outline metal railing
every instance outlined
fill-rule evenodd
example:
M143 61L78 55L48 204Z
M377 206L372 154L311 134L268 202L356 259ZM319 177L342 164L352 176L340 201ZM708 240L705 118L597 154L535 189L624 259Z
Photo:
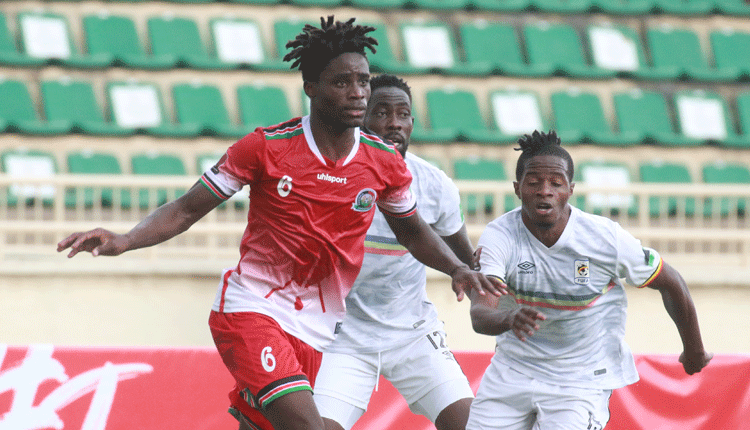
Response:
M116 259L81 256L72 263L56 252L56 243L72 232L101 227L124 233L162 203L174 199L195 182L195 177L123 175L60 175L44 178L21 178L0 174L0 273L75 273L83 271L130 273L216 274L221 268L236 264L239 243L246 224L248 201L246 197L231 200L210 213L185 233L161 245L128 253ZM571 203L584 209L616 220L647 246L653 247L695 282L745 284L750 274L750 232L746 210L750 210L750 185L668 184L634 183L618 187L577 184ZM474 244L487 224L520 202L514 197L512 182L457 181L461 193L468 229Z

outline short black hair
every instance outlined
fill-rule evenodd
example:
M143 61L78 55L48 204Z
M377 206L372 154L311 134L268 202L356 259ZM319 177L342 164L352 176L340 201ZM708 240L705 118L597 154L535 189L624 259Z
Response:
M520 182L524 173L527 161L536 156L541 155L550 155L557 156L566 160L568 180L572 182L574 174L574 165L571 155L561 145L561 140L553 129L547 133L536 130L531 135L526 134L517 141L521 148L514 149L523 151L517 162L516 169L516 180Z
M387 87L394 87L403 90L407 95L410 101L412 100L411 90L408 84L402 79L394 75L390 74L382 74L370 80L371 93L374 93L376 89Z
M284 56L283 61L294 61L290 68L298 68L302 73L303 80L307 82L317 82L322 72L330 61L342 54L351 52L360 54L366 57L365 48L369 48L373 53L377 52L374 46L378 44L377 40L366 34L376 29L370 26L353 25L355 18L350 19L344 23L340 21L334 21L334 16L332 15L327 18L321 17L321 29L308 24L305 25L302 32L286 44L286 48L293 48L293 50Z

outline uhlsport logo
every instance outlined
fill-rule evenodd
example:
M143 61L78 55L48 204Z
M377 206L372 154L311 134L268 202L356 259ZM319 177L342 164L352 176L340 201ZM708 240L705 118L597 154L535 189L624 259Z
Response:
M352 209L359 212L366 212L370 210L374 205L377 195L373 189L367 188L362 190L358 193L352 206Z
M581 285L588 285L590 281L589 264L589 259L576 259L575 262L575 268L574 283Z

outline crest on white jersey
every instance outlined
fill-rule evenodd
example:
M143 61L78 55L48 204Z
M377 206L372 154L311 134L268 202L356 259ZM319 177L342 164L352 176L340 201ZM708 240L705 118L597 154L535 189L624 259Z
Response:
M574 283L581 285L588 285L590 281L589 264L589 259L576 259L575 262L575 268Z

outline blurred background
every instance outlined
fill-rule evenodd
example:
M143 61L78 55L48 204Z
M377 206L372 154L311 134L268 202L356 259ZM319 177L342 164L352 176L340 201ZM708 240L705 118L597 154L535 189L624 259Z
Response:
M222 268L236 264L248 206L246 192L221 206L180 237L159 246L113 258L82 255L70 260L55 252L57 242L72 232L100 226L124 233L159 205L180 195L240 137L261 125L270 125L308 112L300 74L281 61L287 42L305 25L331 14L377 27L378 53L369 56L373 73L396 73L411 84L416 125L410 150L442 168L460 187L466 219L474 245L487 222L518 205L512 186L518 153L513 150L517 136L536 130L556 129L576 163L576 188L571 204L616 220L680 271L691 287L708 351L750 353L750 338L742 333L750 324L750 232L747 213L750 195L750 5L743 0L357 0L7 1L0 2L0 287L0 338L13 345L212 346L207 320ZM627 340L636 353L680 353L680 340L655 291L630 289ZM467 301L456 302L446 276L430 271L428 292L446 323L450 346L457 350L492 351L494 340L471 331Z

